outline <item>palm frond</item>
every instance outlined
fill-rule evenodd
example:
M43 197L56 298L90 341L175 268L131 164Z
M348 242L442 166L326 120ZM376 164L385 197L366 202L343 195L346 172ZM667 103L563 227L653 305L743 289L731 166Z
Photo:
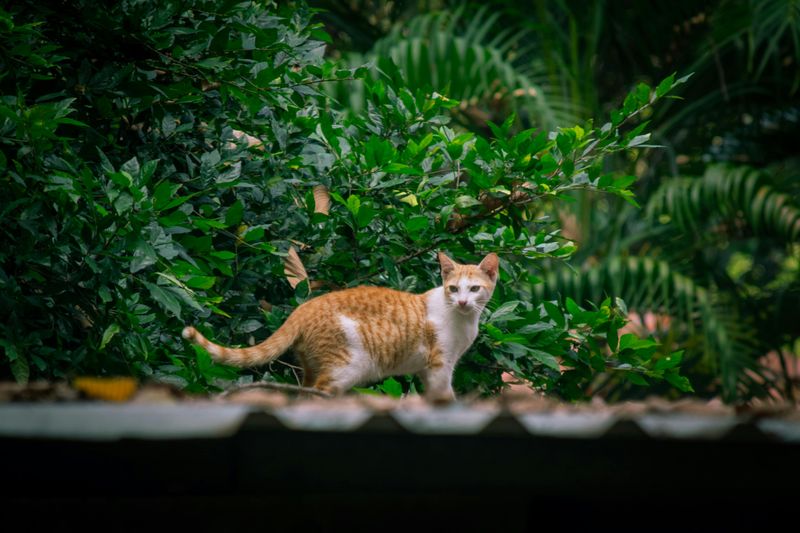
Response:
M429 88L462 102L462 109L471 106L494 107L504 102L535 125L550 129L580 121L573 104L544 82L544 77L531 72L529 68L515 62L524 32L497 28L498 13L489 13L485 7L465 25L461 24L463 9L418 15L404 25L395 27L387 36L376 43L371 52L363 56L350 55L347 62L371 62L376 64L379 58L391 58L403 73L410 87L424 89ZM350 104L356 104L351 93Z
M742 166L715 165L708 168L701 178L678 178L665 181L650 198L646 207L646 214L653 219L666 214L679 231L703 235L701 228L707 221L744 220L755 235L765 237L776 237L787 242L796 242L800 234L800 209L794 199L773 189L767 182L765 172Z

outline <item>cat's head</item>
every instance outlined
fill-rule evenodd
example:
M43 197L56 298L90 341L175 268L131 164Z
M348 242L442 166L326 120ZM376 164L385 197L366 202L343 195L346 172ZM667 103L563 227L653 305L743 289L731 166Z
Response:
M481 311L491 297L497 281L499 270L499 260L497 255L493 253L487 254L478 265L460 264L454 261L443 252L438 252L438 258L440 263L443 282L444 293L447 304L460 313L469 314Z

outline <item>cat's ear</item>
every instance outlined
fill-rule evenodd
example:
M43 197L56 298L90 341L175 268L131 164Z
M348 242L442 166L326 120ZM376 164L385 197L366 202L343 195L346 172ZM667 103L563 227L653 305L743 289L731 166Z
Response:
M479 265L480 270L486 274L491 280L496 281L497 276L499 268L499 260L498 256L494 253L490 253L486 255Z
M443 252L439 251L438 254L438 259L441 267L441 271L443 278L447 278L455 269L456 263L449 257Z

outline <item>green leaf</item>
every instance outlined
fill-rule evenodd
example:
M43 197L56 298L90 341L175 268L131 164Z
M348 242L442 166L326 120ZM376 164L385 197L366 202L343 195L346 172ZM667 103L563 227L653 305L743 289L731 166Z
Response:
M414 216L405 220L404 224L406 229L410 233L415 233L420 231L425 228L429 226L429 219L424 216Z
M617 351L619 342L618 333L618 329L613 324L609 324L607 333L606 338L610 349L615 352Z
M651 90L647 84L641 83L637 85L635 90L637 101L640 107L648 103L649 103Z
M611 174L604 174L598 178L597 183L597 187L602 189L608 187L612 185L614 181L614 176Z
M498 126L491 121L487 121L487 125L488 125L493 134L496 139L502 140L506 138L506 132Z
M683 351L678 351L672 353L657 360L654 366L654 370L664 370L676 367L681 363L683 356Z
M159 162L158 160L150 160L145 163L141 168L139 175L139 179L138 184L141 186L147 184L154 174Z
M528 351L531 357L537 361L543 364L547 367L553 370L560 371L560 366L557 359L552 355L543 351L536 349L532 348L528 348Z
M236 331L242 333L251 333L257 331L263 327L262 321L251 319L243 322L236 327Z
M138 176L140 172L140 166L137 158L133 157L121 165L120 172L128 174L128 180L130 184L131 182L130 177L134 176Z
M111 340L120 330L120 326L116 323L113 323L107 327L103 333L99 350L102 351L105 347Z
M558 161L550 153L546 153L542 155L539 161L539 169L542 174L550 174L556 171L558 167Z
M657 342L651 339L639 339L635 334L626 334L620 339L619 346L619 352L628 349L638 350L658 346Z
M356 216L356 222L359 228L363 228L369 225L379 213L372 205L368 204L364 204L360 206L360 207Z
M211 256L219 259L228 261L233 259L237 256L235 253L227 251L214 251L209 253Z
M201 374L202 374L209 368L213 365L213 361L209 353L201 346L193 343L192 348L195 353L195 360L197 367Z
M181 319L181 307L177 298L158 285L147 282L143 282L148 289L152 298L166 311L170 312L179 319Z
M100 296L101 300L104 304L107 303L111 302L113 298L112 297L111 292L108 288L107 286L101 286L98 290L98 295Z
M476 187L480 189L490 189L495 185L496 181L493 177L483 172L470 171L470 183Z
M356 195L350 195L347 199L346 203L347 209L351 212L353 216L357 216L360 209L361 203L360 198Z
M365 161L369 167L380 167L385 164L390 162L394 156L396 151L390 142L377 136L371 136L365 146Z
M673 73L660 82L656 88L655 92L657 97L660 98L666 94L671 90L674 85L675 77L675 73Z
M253 228L249 228L246 232L243 239L247 242L257 242L263 240L265 233L265 229L262 227L257 227ZM210 238L208 246L210 249Z
M637 180L636 176L630 175L623 175L625 176L614 177L613 182L613 187L620 189L626 189Z
M130 263L129 267L130 273L135 273L156 263L158 259L155 249L146 241L140 238L136 243L134 250L133 257Z
M217 184L221 185L230 184L238 179L241 175L242 166L241 161L239 161L229 166L222 172L218 173L215 180Z
M481 202L472 196L464 195L456 197L455 204L462 209L478 205L481 205Z
M206 219L199 217L190 217L192 224L199 229L207 233L211 228L219 229L223 229L227 227L225 223L218 220L210 219Z
M384 166L382 170L388 173L392 173L408 175L423 175L422 169L409 166L409 165L398 163L389 163L388 165Z
M389 395L397 398L401 397L403 393L402 386L398 381L391 377L390 377L385 380L379 385L380 390Z
M559 133L556 138L556 143L558 147L560 153L565 156L572 152L574 144L574 138L570 135L566 133Z
M566 322L563 314L561 310L553 303L545 300L542 304L548 316L555 322L557 326L561 328L565 327Z
M215 276L194 276L185 281L185 284L189 287L199 289L210 289L215 284L216 280Z
M516 113L512 112L504 121L502 125L502 129L506 136L515 122L516 120Z
M580 308L572 298L567 297L565 302L565 306L567 310L570 314L575 315L579 314L583 311Z
M12 374L18 384L27 384L30 376L30 370L28 361L22 354L18 354L17 358L10 363Z
M672 385L679 390L683 392L695 392L688 378L680 375L675 370L670 370L664 376L667 381Z
M506 321L510 319L509 315L512 315L515 309L520 305L521 301L510 301L504 303L497 308L491 315L489 319L490 322L499 322Z
M241 223L244 211L244 207L240 199L233 203L226 212L225 217L225 225L229 227L232 226L237 226Z
M648 381L644 377L637 373L632 371L630 371L625 374L627 380L636 385L643 386L649 386Z
M646 133L648 134L637 135L627 143L627 148L632 148L640 145L650 140L651 133Z
M164 210L167 205L172 201L176 192L181 188L181 184L178 184L165 181L159 184L156 188L153 194L153 200L154 208L158 211Z
M619 297L615 297L615 304L616 306L620 311L623 316L627 317L629 315L626 303L623 299Z
M490 336L494 339L499 341L503 341L506 337L506 335L499 328L495 326L490 323L485 323L487 324L483 324L483 327Z
M119 215L124 215L130 211L134 204L133 198L130 194L123 192L117 198L114 202L114 207L116 211Z
M64 124L71 125L79 127L83 127L85 128L90 126L86 123L67 117L57 119L57 124Z

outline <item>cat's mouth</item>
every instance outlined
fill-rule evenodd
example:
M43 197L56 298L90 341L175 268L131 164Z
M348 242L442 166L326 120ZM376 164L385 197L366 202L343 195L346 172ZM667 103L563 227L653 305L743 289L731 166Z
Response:
M463 305L465 306L458 305L454 305L455 310L461 314L465 315L472 314L474 311L474 306L472 305Z

